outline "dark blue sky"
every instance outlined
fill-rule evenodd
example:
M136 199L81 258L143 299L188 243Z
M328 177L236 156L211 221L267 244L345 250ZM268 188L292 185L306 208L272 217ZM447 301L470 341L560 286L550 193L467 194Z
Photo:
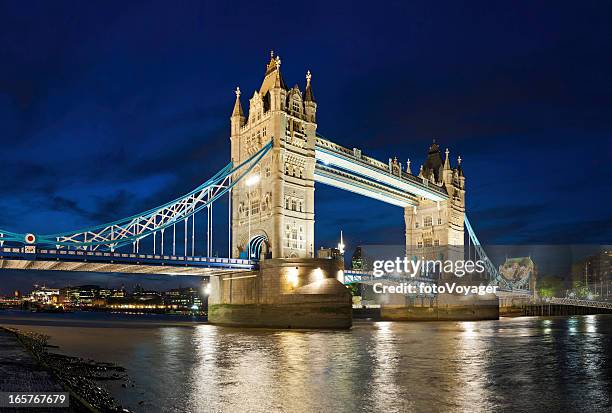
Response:
M610 243L612 234L612 31L609 19L612 7L601 2L468 2L349 2L333 6L324 2L161 2L0 1L0 131L2 168L0 174L0 227L19 232L55 232L111 220L153 207L190 190L221 168L229 157L229 117L237 84L247 96L259 87L271 48L281 55L283 76L289 85L304 84L305 70L313 72L313 87L318 103L318 132L333 140L384 160L391 156L410 157L418 168L433 137L454 157L461 154L467 181L467 212L483 243ZM403 212L397 208L320 185L316 189L316 235L318 244L335 244L341 227L351 248L360 243L403 243ZM226 247L219 226L218 248L222 254Z

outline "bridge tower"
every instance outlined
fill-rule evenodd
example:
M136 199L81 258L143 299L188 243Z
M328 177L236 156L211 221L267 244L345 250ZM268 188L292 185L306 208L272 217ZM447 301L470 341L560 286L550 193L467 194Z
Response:
M257 257L261 254L275 258L295 257L300 258L312 257L314 253L314 182L316 125L316 104L311 85L311 73L307 72L304 93L297 84L290 89L285 83L281 73L281 59L272 52L260 87L249 100L248 115L243 112L240 97L240 90L236 89L236 99L231 118L231 158L235 165L247 159L269 141L273 141L273 148L249 174L260 179L243 179L232 189L232 257L247 257L250 243L251 255Z
M427 159L419 172L419 177L425 180L430 184L435 184L445 189L448 195L448 200L436 202L420 197L417 206L405 207L406 243L407 256L421 259L438 260L464 260L464 228L465 206L465 179L461 165L460 156L456 167L452 169L449 157L449 150L446 149L444 162L442 159L438 145L434 141L429 148Z

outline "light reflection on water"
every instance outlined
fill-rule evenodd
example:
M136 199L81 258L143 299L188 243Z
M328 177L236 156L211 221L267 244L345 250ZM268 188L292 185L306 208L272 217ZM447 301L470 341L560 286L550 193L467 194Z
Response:
M522 318L480 322L431 322L427 323L359 322L349 331L283 331L224 328L204 324L188 326L140 326L135 322L128 328L104 328L93 322L88 326L52 325L51 321L34 323L23 328L48 333L63 352L117 363L127 368L136 386L123 389L119 383L104 383L125 406L137 411L191 412L210 411L304 411L449 411L453 412L504 411L570 411L611 412L612 385L612 316L578 316L574 317ZM9 320L0 313L0 324L19 324L26 315Z

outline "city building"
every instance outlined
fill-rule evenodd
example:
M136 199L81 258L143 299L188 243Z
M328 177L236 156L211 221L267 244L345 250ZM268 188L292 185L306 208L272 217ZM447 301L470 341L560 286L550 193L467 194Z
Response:
M49 288L45 286L41 286L35 285L33 289L30 294L30 302L44 305L55 304L59 303L59 297L60 293L58 288Z
M167 308L173 310L200 310L205 308L206 300L203 296L203 293L199 290L192 288L180 288L168 290L164 294L164 302Z
M593 297L597 297L608 300L612 299L612 249L608 248L603 248L597 253L589 256L573 264L572 269L572 287L581 286L585 288L585 293Z

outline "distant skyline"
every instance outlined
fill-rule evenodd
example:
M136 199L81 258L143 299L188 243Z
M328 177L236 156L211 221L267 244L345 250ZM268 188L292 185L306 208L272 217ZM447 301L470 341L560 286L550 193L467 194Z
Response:
M137 284L141 285L144 289L162 291L174 288L184 288L188 287L201 288L203 279L199 277L189 276L174 277L157 275L133 275L109 273L92 273L45 271L28 271L2 270L0 274L0 295L11 295L16 289L26 293L31 290L33 285L46 286L52 288L59 288L69 286L97 285L103 288L120 288L123 284L128 291L132 291Z
M109 221L152 208L191 190L229 161L229 118L237 85L247 99L260 84L271 48L280 55L286 84L304 86L306 69L312 72L312 84L318 104L318 132L347 147L355 147L383 161L394 156L404 163L410 157L414 172L424 160L432 139L450 150L453 163L460 154L466 177L467 214L484 244L609 244L612 238L612 30L609 23L612 5L603 3L515 2L443 2L377 3L356 1L345 5L311 1L306 4L238 2L229 4L188 1L170 5L167 1L136 2L0 1L0 117L3 166L0 175L0 228L20 232L51 233ZM358 244L401 244L405 233L402 209L319 184L315 193L316 245L336 245L341 228L350 253ZM225 256L227 243L224 214L227 207L220 206L215 228L215 251Z

